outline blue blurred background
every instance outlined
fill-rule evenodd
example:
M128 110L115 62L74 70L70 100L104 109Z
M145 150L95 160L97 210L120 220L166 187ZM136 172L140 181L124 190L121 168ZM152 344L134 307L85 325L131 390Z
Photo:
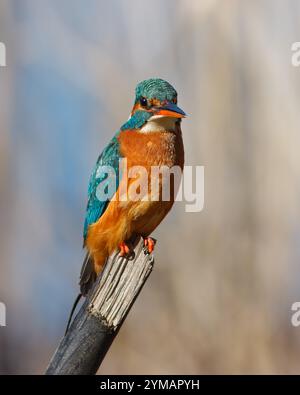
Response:
M0 162L1 214L0 245L1 256L0 299L7 306L7 327L0 327L0 373L42 374L64 330L70 307L78 290L77 281L84 253L81 247L88 179L96 159L113 134L127 119L132 106L136 83L148 77L161 77L173 84L179 93L179 104L190 116L182 123L187 165L205 165L205 209L200 213L187 213L179 202L157 231L156 268L105 360L101 372L110 374L167 373L299 373L300 329L291 326L291 304L300 299L299 237L300 165L299 153L300 133L299 98L300 70L291 65L291 43L300 40L300 3L296 0L187 0L110 0L0 0L0 39L7 47L7 67L0 69Z

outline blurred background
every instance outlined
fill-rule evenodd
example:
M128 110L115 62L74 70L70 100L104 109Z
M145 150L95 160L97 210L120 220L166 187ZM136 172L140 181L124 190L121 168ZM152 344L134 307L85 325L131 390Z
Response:
M161 77L173 84L179 93L179 104L190 116L182 122L187 165L205 165L205 207L201 213L185 213L184 203L177 203L171 213L153 235L159 240L156 250L156 267L104 362L100 372L110 374L299 373L300 329L291 325L291 304L300 300L300 110L300 69L291 65L291 44L300 40L300 2L296 0L151 0L88 0L0 0L0 39L7 47L7 67L0 67L0 213L1 217L0 240L1 261L0 282L0 300L7 306L7 327L0 327L0 373L21 374L43 373L64 331L70 308L78 291L78 277L84 253L82 249L82 229L86 206L88 181L94 162L113 134L127 119L132 106L136 83L148 77Z

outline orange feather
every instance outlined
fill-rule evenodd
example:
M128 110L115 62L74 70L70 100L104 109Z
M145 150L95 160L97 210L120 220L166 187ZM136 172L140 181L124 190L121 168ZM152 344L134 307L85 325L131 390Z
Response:
M118 247L120 243L127 240L136 235L149 236L164 218L171 208L174 202L175 191L174 186L171 181L171 201L163 201L161 196L162 186L162 180L160 177L159 184L159 200L135 201L129 200L125 201L121 201L119 193L127 180L122 179L118 191L98 221L89 227L86 241L86 245L94 260L95 270L97 274L101 271L107 257ZM122 157L127 158L127 168L129 169L133 166L143 166L147 171L149 176L151 172L151 166L166 166L171 167L176 165L183 169L184 159L184 152L180 126L177 124L175 132L160 132L142 133L137 130L122 131L119 136L120 150ZM131 186L134 180L130 178L125 186L125 191L129 192ZM148 184L148 194L150 197L151 191L151 182L149 177Z

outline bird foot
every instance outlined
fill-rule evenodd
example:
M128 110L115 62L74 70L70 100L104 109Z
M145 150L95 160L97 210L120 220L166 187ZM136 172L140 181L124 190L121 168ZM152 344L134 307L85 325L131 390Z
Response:
M124 242L120 243L119 246L120 251L119 253L121 257L130 257L132 254L132 250L131 246L127 244Z
M154 251L155 243L156 245L156 240L154 238L148 237L144 237L144 250L146 254L150 254Z

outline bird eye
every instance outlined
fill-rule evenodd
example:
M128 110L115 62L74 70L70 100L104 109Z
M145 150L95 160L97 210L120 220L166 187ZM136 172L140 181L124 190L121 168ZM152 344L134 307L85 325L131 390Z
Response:
M143 98L140 98L140 104L144 107L146 107L148 103L146 98L145 97L141 97Z

